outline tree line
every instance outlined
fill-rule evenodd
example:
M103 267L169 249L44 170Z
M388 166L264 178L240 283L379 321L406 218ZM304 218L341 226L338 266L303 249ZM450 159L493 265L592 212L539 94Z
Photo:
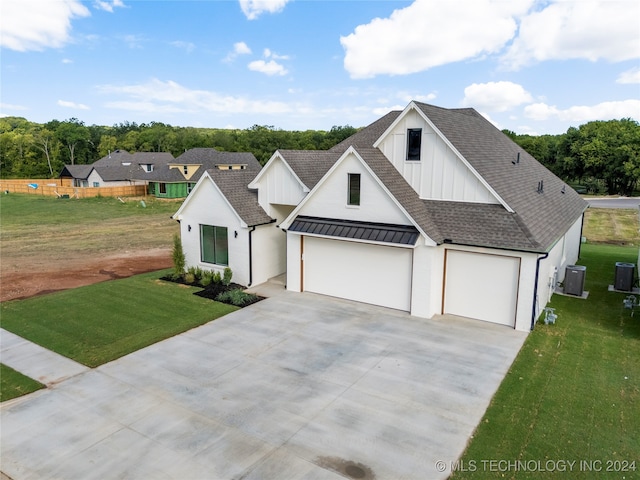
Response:
M130 152L169 152L176 157L187 150L198 147L213 148L221 151L253 153L263 166L277 149L325 150L357 132L356 128L349 126L334 126L328 131L287 131L268 126L255 125L247 129L227 129L176 127L158 122L143 124L126 122L110 126L86 125L75 117L64 121L53 120L44 124L38 124L21 117L0 117L0 177L5 178L40 178L57 176L66 164L77 165L90 164L118 149Z
M188 149L207 146L222 151L252 152L263 165L277 149L327 150L359 130L350 126L334 126L328 131L290 131L278 129L272 126L256 125L247 129L228 129L177 127L158 122L143 124L124 122L110 126L86 125L76 118L61 121L53 120L44 124L34 123L20 117L0 117L0 176L4 178L37 178L57 176L65 164L90 164L117 149L133 152L170 152L176 157ZM561 178L572 185L581 185L590 193L600 193L630 195L637 189L640 178L640 125L632 118L606 121L592 121L577 127L570 127L565 134L553 135L520 135L508 130L502 131Z

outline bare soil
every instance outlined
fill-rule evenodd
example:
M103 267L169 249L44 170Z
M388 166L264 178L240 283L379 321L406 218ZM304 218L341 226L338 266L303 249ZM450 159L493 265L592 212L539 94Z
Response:
M166 248L131 250L124 252L98 256L94 254L74 255L73 260L50 257L42 255L7 259L3 257L0 272L0 301L28 298L34 296L96 283L172 267L171 248Z

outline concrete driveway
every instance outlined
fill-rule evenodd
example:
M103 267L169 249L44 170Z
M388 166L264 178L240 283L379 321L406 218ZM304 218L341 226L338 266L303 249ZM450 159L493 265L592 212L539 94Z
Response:
M1 405L1 470L15 480L43 478L86 479L332 479L424 479L447 478L452 462L458 458L527 335L495 324L456 318L418 319L402 312L310 294L284 293L90 371L82 372L48 389Z

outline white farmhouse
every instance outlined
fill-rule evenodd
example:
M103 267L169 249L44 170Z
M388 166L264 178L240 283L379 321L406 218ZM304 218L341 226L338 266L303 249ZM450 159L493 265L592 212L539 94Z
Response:
M451 314L502 324L520 330L530 330L564 274L566 265L575 263L579 254L583 215L588 205L580 196L473 109L447 109L412 101L403 111L393 111L328 151L303 151L277 150L262 170L255 166L235 171L208 170L177 213L188 264L213 269L231 266L237 283L256 284L286 272L287 290L308 291L407 311L417 317Z

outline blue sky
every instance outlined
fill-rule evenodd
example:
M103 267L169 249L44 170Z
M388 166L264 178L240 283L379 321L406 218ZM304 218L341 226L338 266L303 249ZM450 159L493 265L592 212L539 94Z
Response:
M200 0L196 1L114 0L1 0L0 7L0 116L21 116L36 122L75 117L90 125L157 121L179 126L246 128L256 124L291 130L328 129L335 125L365 126L392 109L402 109L413 99L448 108L474 107L499 127L522 133L555 134L588 121L630 117L640 121L640 3L636 0L359 0Z

